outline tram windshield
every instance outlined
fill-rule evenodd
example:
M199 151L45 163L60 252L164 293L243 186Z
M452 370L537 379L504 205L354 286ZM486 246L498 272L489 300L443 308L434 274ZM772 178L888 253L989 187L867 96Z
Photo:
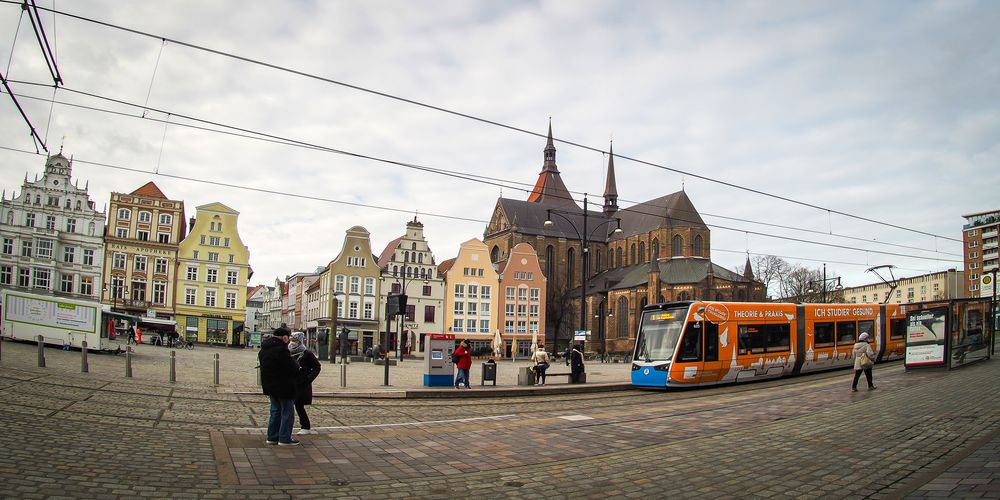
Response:
M642 318L640 330L637 337L634 360L647 362L658 361L668 361L672 359L675 348L683 330L688 307L679 307L670 309L645 311Z

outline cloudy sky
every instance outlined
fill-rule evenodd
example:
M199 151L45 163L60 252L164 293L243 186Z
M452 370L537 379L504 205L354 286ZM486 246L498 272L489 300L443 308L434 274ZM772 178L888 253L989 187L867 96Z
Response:
M962 266L961 215L1000 208L1000 2L845 2L385 1L174 1L144 2L36 0L65 86L56 91L33 31L17 2L0 1L0 68L48 149L74 157L74 177L89 184L91 198L103 208L113 191L130 192L152 179L169 198L184 200L189 216L200 205L219 201L240 212L239 232L250 249L255 284L325 265L340 252L346 230L356 224L369 229L376 254L417 214L438 262L456 255L460 242L481 237L498 196L523 199L540 172L546 127L551 116L559 167L569 189L600 204L610 140L618 157L615 162L621 207L684 189L712 229L713 260L729 269L743 264L747 254L768 254L844 277L846 286L873 282L868 266L895 264L897 277ZM44 168L25 124L6 91L0 98L0 178L8 196Z

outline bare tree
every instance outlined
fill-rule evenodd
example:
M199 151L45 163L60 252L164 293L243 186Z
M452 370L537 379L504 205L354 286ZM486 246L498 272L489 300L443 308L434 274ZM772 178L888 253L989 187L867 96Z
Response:
M552 338L548 349L554 353L558 353L560 346L567 346L572 339L574 317L579 317L579 311L575 305L569 289L565 284L560 282L549 287L546 304L547 328L551 333L551 337L547 333L546 337Z
M751 266L753 267L756 279L765 284L768 296L784 296L782 288L782 283L793 267L785 260L772 255L756 255L751 260Z

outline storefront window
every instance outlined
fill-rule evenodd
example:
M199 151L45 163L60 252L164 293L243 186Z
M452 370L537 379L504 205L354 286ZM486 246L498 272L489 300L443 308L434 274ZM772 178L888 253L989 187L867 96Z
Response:
M207 329L206 338L206 342L218 344L226 344L228 340L228 321L217 319L207 319L206 322Z

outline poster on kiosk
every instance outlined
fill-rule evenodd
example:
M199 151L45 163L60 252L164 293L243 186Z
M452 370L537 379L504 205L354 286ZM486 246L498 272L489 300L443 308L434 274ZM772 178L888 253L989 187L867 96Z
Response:
M445 386L450 387L454 385L454 365L451 356L455 348L455 336L451 334L431 334L424 337L425 366L424 371L424 386L429 387Z

